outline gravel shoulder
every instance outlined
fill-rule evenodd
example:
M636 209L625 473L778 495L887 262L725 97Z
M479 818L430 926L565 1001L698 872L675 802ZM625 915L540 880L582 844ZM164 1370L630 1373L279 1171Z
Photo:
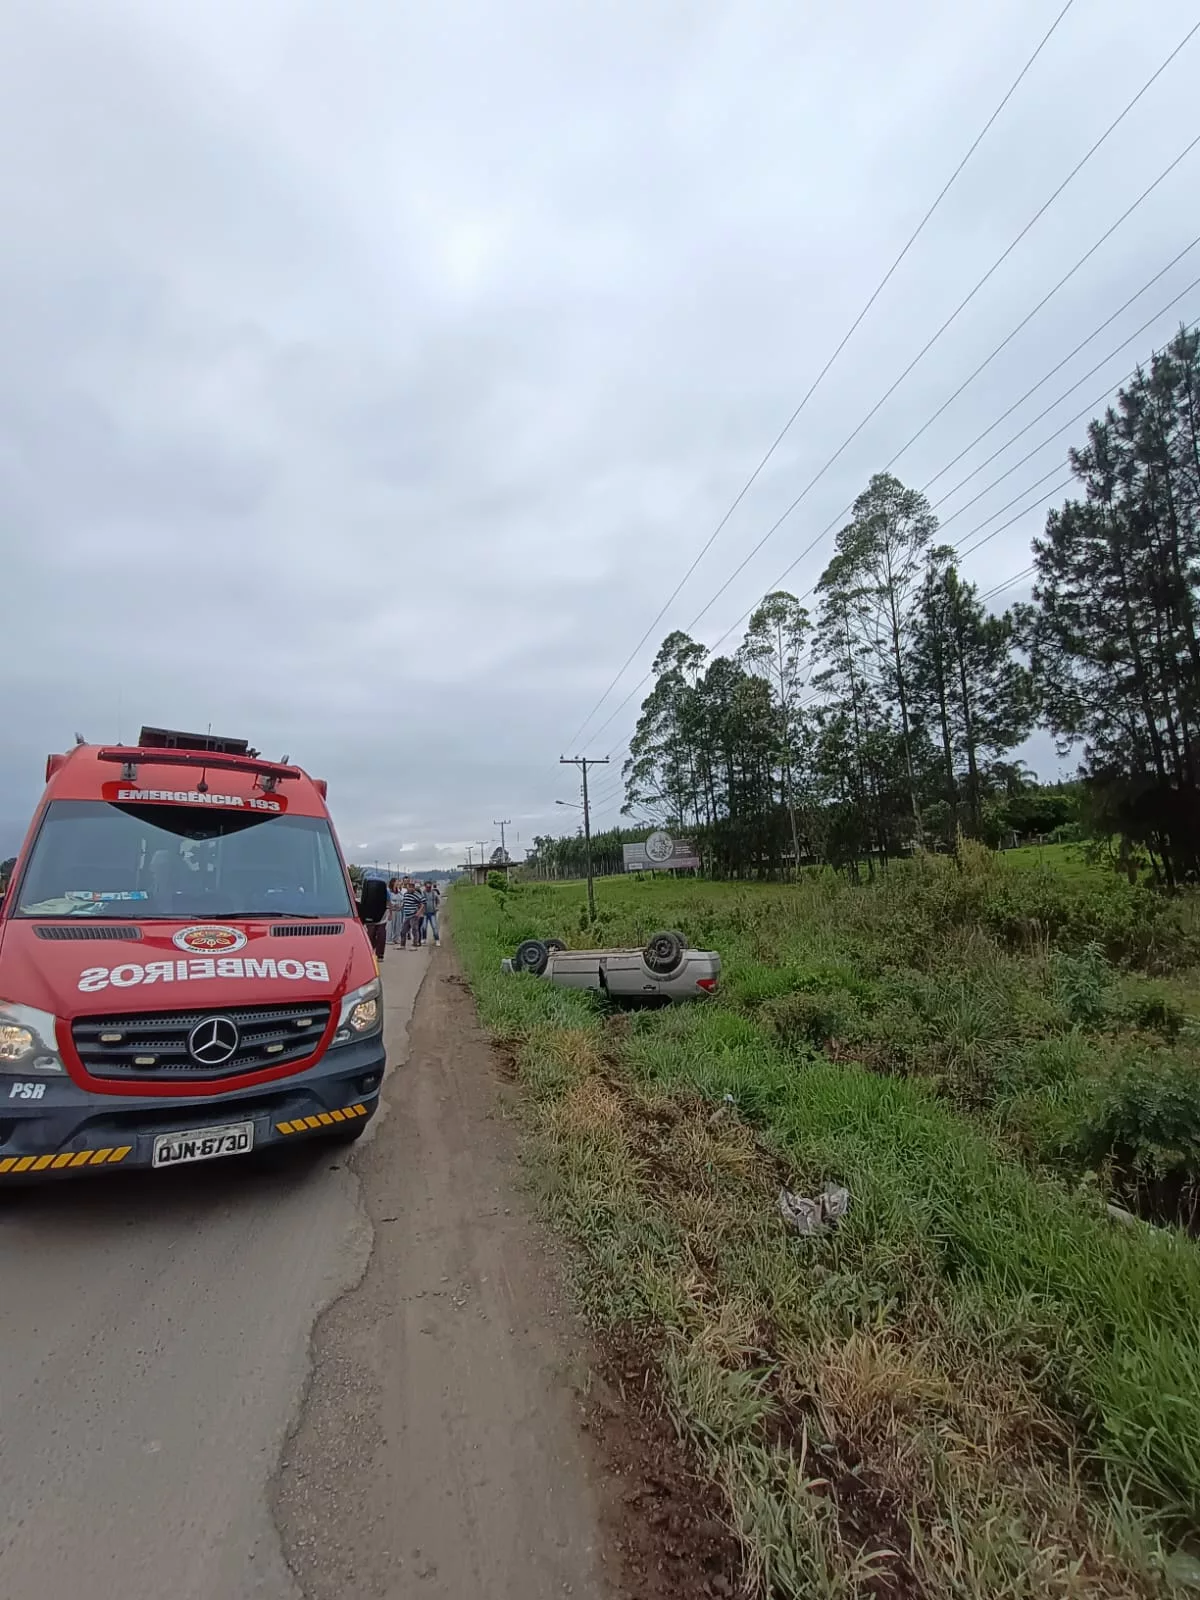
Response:
M312 1340L310 1380L272 1488L274 1516L289 1567L306 1600L362 1600L417 1595L438 1600L485 1594L489 1600L539 1600L570 1594L581 1600L609 1596L603 1537L605 1481L582 1424L588 1351L564 1307L545 1240L518 1190L516 1134L503 1112L495 1061L449 948L438 953L419 997L408 1041L389 1041L389 1054L402 1064L389 1074L383 1113L353 1163L374 1245L361 1278L319 1317ZM397 969L412 953L391 950L384 973L390 990Z

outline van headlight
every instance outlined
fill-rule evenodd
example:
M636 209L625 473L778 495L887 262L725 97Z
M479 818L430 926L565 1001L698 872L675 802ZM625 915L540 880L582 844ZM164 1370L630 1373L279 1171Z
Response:
M382 985L380 979L376 978L343 997L337 1026L332 1042L333 1047L369 1037L381 1030L383 1018Z
M54 1014L0 999L0 1074L20 1075L39 1074L60 1074L66 1071L56 1044L56 1024Z

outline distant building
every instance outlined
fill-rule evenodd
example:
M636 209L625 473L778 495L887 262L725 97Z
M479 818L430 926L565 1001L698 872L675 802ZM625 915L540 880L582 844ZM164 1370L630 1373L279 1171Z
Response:
M461 866L458 871L476 886L486 886L490 873L499 870L504 870L502 866L494 865L490 862L482 863L471 862Z

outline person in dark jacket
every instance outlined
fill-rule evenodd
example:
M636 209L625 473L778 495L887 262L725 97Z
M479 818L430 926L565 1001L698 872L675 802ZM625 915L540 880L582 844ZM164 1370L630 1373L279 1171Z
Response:
M361 887L358 898L359 912L377 961L382 961L386 953L388 926L388 897L386 884L378 880L365 880Z
M440 946L438 915L440 908L440 892L431 880L425 883L422 896L423 902L423 911L422 938L429 933L435 946Z

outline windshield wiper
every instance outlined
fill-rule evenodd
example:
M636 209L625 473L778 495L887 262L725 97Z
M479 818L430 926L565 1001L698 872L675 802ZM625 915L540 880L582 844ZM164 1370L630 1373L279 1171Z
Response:
M211 916L242 920L261 920L278 919L291 920L328 921L341 917L347 917L352 914L348 911L329 913L287 912L275 910L267 911L249 910L214 912Z

